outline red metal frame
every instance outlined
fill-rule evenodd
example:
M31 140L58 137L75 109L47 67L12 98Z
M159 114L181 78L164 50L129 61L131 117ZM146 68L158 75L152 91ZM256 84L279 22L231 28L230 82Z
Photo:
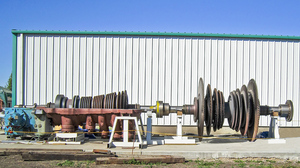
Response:
M51 108L41 107L37 106L36 109L42 110L46 113L48 117L52 119L52 125L62 125L62 132L72 132L76 131L77 127L86 123L86 128L89 132L93 132L95 128L95 123L99 123L100 131L102 138L107 138L108 134L108 127L111 126L112 128L116 116L135 116L139 118L141 113L144 110L138 109L109 109L87 108ZM116 132L114 135L114 138L122 138L122 122L118 120ZM129 129L132 130L134 129L134 124L129 122ZM129 135L132 139L134 131L129 132Z

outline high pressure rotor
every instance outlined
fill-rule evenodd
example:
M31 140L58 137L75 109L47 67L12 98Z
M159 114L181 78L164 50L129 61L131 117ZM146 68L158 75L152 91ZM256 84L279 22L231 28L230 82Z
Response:
M209 136L212 128L214 132L222 128L224 123L224 119L227 118L229 127L234 130L241 133L242 136L247 136L249 141L255 141L258 131L259 121L260 115L267 115L285 117L289 123L293 117L293 104L291 100L287 100L285 104L281 104L277 107L265 106L260 106L260 101L258 98L258 91L256 83L254 79L249 80L248 86L244 85L239 89L231 91L226 102L222 91L218 90L215 87L212 91L210 83L207 85L205 95L204 92L204 83L201 77L198 86L197 97L194 98L194 105L171 106L167 103L163 103L162 101L157 101L156 106L141 106L141 108L149 110L150 109L155 112L158 118L169 115L169 113L175 113L180 110L184 114L194 115L193 119L197 124L199 141L201 141L203 137L204 127L205 126L207 135Z

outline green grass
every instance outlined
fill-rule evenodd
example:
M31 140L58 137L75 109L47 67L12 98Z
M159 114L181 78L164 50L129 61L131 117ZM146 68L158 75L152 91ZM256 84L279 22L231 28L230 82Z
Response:
M216 160L215 163L218 168L221 164L222 164L224 163L220 160Z
M67 160L64 161L60 163L57 163L56 166L67 167L81 167L83 166L87 168L91 165L89 164L91 164L95 162L94 160L92 161L89 160L85 161L81 161L77 162L77 165L76 162L71 161Z
M276 163L276 161L272 160L268 160L267 158L266 162L272 163Z
M74 166L74 162L73 161L65 160L65 161L61 163L57 163L57 166L69 167L73 167Z
M201 160L197 160L195 161L198 165L198 167L202 167L207 168L214 166L215 164L216 163L212 162ZM219 166L219 163L218 164Z
M95 161L94 160L90 161L92 160L88 160L86 161L79 161L76 166L77 167L82 167L80 166L85 165L86 168L89 168L90 164L94 163Z
M133 158L132 159L128 161L125 161L122 163L127 164L140 165L146 165L146 163L142 161L142 162L139 161Z
M234 162L239 163L244 163L244 161L239 159L238 160L234 160Z
M256 160L249 160L246 162L255 163L262 163L264 161Z
M241 168L243 168L247 165L243 162L241 164L240 162L237 166Z
M132 159L128 161L124 161L123 163L125 164L140 165L148 165L152 167L152 166L157 165L168 165L165 163L160 162L154 163L147 163L142 161L142 162L137 160L133 158Z

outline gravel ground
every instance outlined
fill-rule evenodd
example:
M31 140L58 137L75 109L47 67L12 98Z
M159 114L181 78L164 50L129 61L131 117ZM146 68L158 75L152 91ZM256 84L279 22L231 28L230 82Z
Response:
M64 161L60 160L44 161L23 161L21 155L12 155L8 156L0 156L1 163L0 166L2 168L12 168L23 167L28 168L26 167L35 168L65 168L72 167L70 168L79 167L87 167L91 168L102 167L120 167L124 168L139 167L173 167L177 168L188 167L221 167L219 168L228 167L235 167L239 168L248 167L259 167L263 168L282 167L291 168L295 167L300 167L300 161L287 160L270 158L252 158L234 159L222 158L218 159L202 160L189 160L184 163L172 164L157 163L155 164L146 164L137 162L133 160L129 163L120 165L113 164L109 165L96 165L94 161Z

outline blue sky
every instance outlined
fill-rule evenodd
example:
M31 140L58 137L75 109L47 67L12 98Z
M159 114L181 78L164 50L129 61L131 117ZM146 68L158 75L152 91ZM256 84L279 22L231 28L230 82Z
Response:
M276 0L208 0L204 1L198 0L193 1L191 0L182 1L170 0L140 0L135 1L127 0L101 1L85 0L87 1L71 0L52 0L48 1L42 0L0 0L0 58L1 62L0 81L0 86L5 86L10 74L12 70L12 29L25 30L58 30L91 31L125 31L170 32L214 33L237 34L248 34L281 35L300 36L300 12L299 8L300 4L299 0L280 1Z

